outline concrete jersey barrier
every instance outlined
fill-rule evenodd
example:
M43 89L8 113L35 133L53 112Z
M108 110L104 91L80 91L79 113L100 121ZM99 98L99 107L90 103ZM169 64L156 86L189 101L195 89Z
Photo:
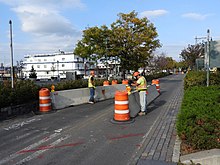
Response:
M140 107L140 100L138 91L134 91L136 92L132 92L129 96L129 105L130 117L135 117L137 115L141 108ZM150 85L148 88L147 101L147 105L148 105L159 96L159 93L157 89L156 90L156 85Z
M51 92L52 106L52 108L56 110L59 109L65 108L70 106L82 104L88 102L90 95L90 93L89 88L81 88L79 89L65 90L61 91ZM116 84L118 85L100 86L96 87L95 94L95 99L96 101L100 101L112 98L114 98L115 91L118 90L126 90L126 86L123 84Z
M89 99L90 95L90 93L89 88L79 88L81 89L76 89L59 91L51 92L52 106L52 107L54 110L61 109L68 107L85 103L87 103ZM96 87L95 94L95 99L96 101L100 101L108 99L114 98L115 94L115 91L120 90L126 90L126 85L124 84L115 84L117 85L101 86ZM147 104L148 104L154 100L159 94L156 89L156 87L155 85L151 85L150 87L149 85L148 91ZM138 103L136 104L139 104L139 102L137 101Z

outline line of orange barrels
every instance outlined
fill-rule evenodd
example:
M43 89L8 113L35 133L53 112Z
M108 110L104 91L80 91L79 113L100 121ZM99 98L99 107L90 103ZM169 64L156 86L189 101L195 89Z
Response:
M126 91L116 91L115 94L115 103L114 120L117 121L126 121L130 120L130 113L128 105L128 92ZM50 90L47 88L42 88L39 92L39 109L40 113L47 113L51 111L52 109L51 103ZM158 79L156 79L152 80L152 85L154 85L155 83L157 91L160 93L160 83ZM110 85L109 81L104 81L103 84L103 86L108 86ZM112 80L112 85L118 84L118 81L116 80ZM128 80L124 80L123 79L122 84L128 85Z

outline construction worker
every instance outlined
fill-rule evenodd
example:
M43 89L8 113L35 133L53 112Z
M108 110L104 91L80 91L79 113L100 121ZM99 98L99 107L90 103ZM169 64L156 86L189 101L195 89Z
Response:
M132 86L136 86L137 91L139 92L140 100L141 109L139 113L137 114L140 116L144 116L146 113L147 97L146 93L147 89L147 82L144 76L141 76L139 72L134 72L134 74L133 75L136 80L136 82L131 84Z
M88 80L88 86L90 90L90 97L89 102L90 104L94 104L95 102L94 98L95 92L95 81L94 77L95 73L94 71L90 71L90 76Z

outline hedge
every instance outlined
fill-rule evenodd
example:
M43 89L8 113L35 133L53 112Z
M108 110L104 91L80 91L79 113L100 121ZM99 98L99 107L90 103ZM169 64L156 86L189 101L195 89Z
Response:
M184 80L184 89L186 89L193 86L205 86L207 81L206 76L207 78L207 72L203 71L189 71L186 76ZM210 75L210 79L209 84L212 85L216 85L220 84L220 72L212 73L211 71Z
M192 147L193 150L203 150L215 148L220 148L220 86L211 86L209 87L194 87L190 88L185 91L180 114L179 112L177 123L177 128L178 134L183 141L183 142Z
M12 90L10 81L5 81L4 83L0 85L0 108L9 106L13 105L17 105L34 101L38 99L38 92L40 88L31 81L30 80L27 80L23 81L15 81L14 87Z
M184 95L180 111L177 118L177 132L182 141L182 152L189 153L198 150L204 150L216 148L220 148L220 80L220 73L210 73L210 86L206 88L206 72L200 72L190 71L186 76L184 80ZM183 151L187 149L189 151Z

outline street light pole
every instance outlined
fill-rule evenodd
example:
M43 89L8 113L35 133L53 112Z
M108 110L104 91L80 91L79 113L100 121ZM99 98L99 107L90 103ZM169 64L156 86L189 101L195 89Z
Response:
M205 57L207 57L206 61L206 65L207 69L206 67L207 71L207 88L209 85L209 79L210 75L209 70L210 65L209 67L210 64L209 63L210 49L210 31L208 28L207 33L207 56Z
M108 45L108 38L106 38L106 51L105 55L106 65L106 78L108 81L108 61L107 56L108 48L107 43Z
M14 87L14 77L13 62L13 52L12 37L12 22L10 19L9 23L10 27L10 41L11 55L11 85L13 89Z
M57 73L58 71L57 75L58 73L57 79L60 80L59 69L59 61L57 59Z

